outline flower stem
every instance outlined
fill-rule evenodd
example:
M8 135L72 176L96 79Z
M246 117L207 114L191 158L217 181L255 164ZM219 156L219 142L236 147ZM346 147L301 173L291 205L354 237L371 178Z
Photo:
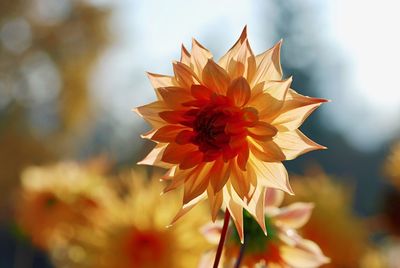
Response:
M223 248L227 232L230 219L230 214L228 209L226 209L225 214L223 226L221 233L221 235L214 262L213 268L218 268L218 267L222 253Z
M242 244L241 245L238 258L235 264L234 268L239 268L244 256L246 244L244 240L244 243Z

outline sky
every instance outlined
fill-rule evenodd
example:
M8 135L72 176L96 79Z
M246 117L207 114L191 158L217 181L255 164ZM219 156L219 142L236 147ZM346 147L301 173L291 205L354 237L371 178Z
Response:
M172 61L179 59L180 47L182 43L189 47L193 36L207 47L219 58L236 40L244 25L248 25L248 35L254 51L259 54L274 44L272 29L268 29L266 18L273 15L273 5L268 5L269 1L251 1L238 0L234 2L226 0L215 1L209 0L198 1L190 0L183 1L175 0L166 1L148 0L144 1L121 0L112 2L116 9L111 19L110 29L116 40L100 59L93 73L92 80L93 94L99 104L100 109L110 111L114 119L123 125L138 126L143 120L129 112L132 108L146 103L155 99L154 93L145 75L145 71L167 74L172 74ZM398 66L400 59L400 39L395 25L400 25L400 5L397 1L381 0L378 7L376 1L346 0L327 1L303 0L309 4L318 4L320 15L324 20L321 34L332 47L342 52L346 75L346 80L338 98L333 100L332 105L323 111L327 124L341 132L349 141L362 150L373 150L400 133L400 90L396 81ZM321 81L321 88L329 88L327 95L335 96L333 88L326 87L327 81ZM266 35L269 31L271 36Z

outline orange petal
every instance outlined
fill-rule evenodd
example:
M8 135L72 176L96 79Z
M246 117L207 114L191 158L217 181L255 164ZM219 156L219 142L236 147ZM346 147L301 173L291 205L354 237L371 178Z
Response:
M214 223L216 219L222 205L223 197L223 192L222 190L216 193L215 194L210 184L207 189L207 193L210 205L211 214L212 218L212 220Z
M210 171L212 165L208 163L206 164L200 165L196 167L192 174L185 180L184 186L184 190L183 203L186 204L190 202L192 200L206 192L208 184L209 184L209 177L208 175Z
M297 129L314 110L319 107L323 103L328 101L324 99L313 98L301 95L294 91L295 90L290 89L287 94L285 101L279 115L274 119L271 123L281 131L285 131Z
M281 162L265 162L258 160L255 156L250 155L249 161L254 169L258 182L265 187L269 187L282 190L292 195L294 194L289 183L289 180L287 172L285 168Z
M209 50L202 46L199 42L194 39L192 39L191 61L190 65L196 75L201 79L203 70L206 65L208 60L212 59L212 55Z
M267 236L267 232L265 222L265 195L266 191L265 187L261 186L257 186L259 187L256 187L255 191L251 199L248 204L247 203L246 209L254 218L258 223L265 234Z
M182 43L181 50L181 55L180 62L188 66L190 66L191 56L190 54L183 44Z
M230 75L232 79L242 76L246 77L250 82L256 71L256 61L248 40L245 40L245 41L241 46L236 57L233 57L231 63L236 63L234 64L229 64L228 68L229 72ZM239 69L232 69L233 66L239 67Z
M174 109L181 107L183 103L187 102L193 99L189 91L179 87L165 87L163 88L158 88L157 91L160 95L166 104L168 106Z
M265 122L259 121L253 126L254 127L248 128L248 134L252 137L258 140L263 141L267 141L272 140L272 139L277 133L277 129L273 126Z
M206 197L206 192L203 193L203 194L190 201L189 203L183 205L183 206L176 215L173 219L168 227L172 226L174 223L187 213L196 205L200 202L207 198Z
M214 164L210 172L210 184L212 187L214 192L218 192L223 188L227 181L229 177L230 173L229 167L229 163L225 163L222 158L223 157L220 157L216 160L215 160Z
M158 128L164 125L165 125L165 121L160 117L159 113L168 109L168 108L163 101L157 101L146 105L135 108L134 111L141 116L155 128Z
M292 77L282 81L271 81L267 83L263 84L259 84L252 92L252 96L248 104L248 105L257 109L259 113L259 117L261 120L269 122L278 115L282 108L284 104L287 93L292 82Z
M167 142L171 142L175 141L177 134L183 131L185 128L181 126L175 125L167 125L163 127L162 127L155 132L152 136L151 139L155 141L167 143Z
M306 224L310 218L314 206L312 203L308 203L296 202L280 209L278 214L273 216L274 220L277 224L286 228L296 229L300 228Z
M179 124L185 121L185 117L186 111L180 110L177 110L173 111L164 111L159 113L159 118L160 118L165 121L163 124L166 122L173 124Z
M244 171L246 171L246 168L249 156L249 148L247 142L246 142L243 147L239 152L237 158L237 165Z
M165 149L164 153L162 157L162 161L173 164L179 164L191 153L198 150L197 146L191 145L192 144L183 145L179 145L175 143L169 143Z
M213 91L206 87L202 85L192 85L191 89L191 93L194 98L201 100L209 100L211 95L213 94Z
M185 180L190 174L191 170L180 171L180 170L169 180L171 181L163 190L162 194L164 194L168 192L176 189L184 184Z
M170 76L158 74L147 72L147 75L153 87L153 88L158 89L156 88L167 87L176 86L178 85L174 77L172 76Z
M245 26L239 38L229 51L223 56L221 58L218 62L219 65L225 69L227 69L228 65L228 64L232 58L236 56L241 46L247 39L247 26Z
M281 39L275 46L261 54L255 57L257 67L255 73L251 82L251 87L261 82L265 81L278 80L282 80L282 70L280 62L280 52L282 43Z
M230 176L230 181L234 189L238 195L242 200L249 200L252 193L251 194L250 179L245 176L245 172L244 172L238 167L234 161L231 161L230 166L230 171L231 169Z
M188 130L183 130L176 135L175 140L176 143L182 145L186 144L191 143L192 139L195 135L196 134L192 131Z
M191 87L195 82L196 81L200 81L190 68L186 65L182 63L178 62L174 62L173 64L173 68L176 79L180 86L186 89L190 89Z
M261 142L253 140L250 139L249 146L249 148L252 154L257 158L262 161L267 162L276 162L285 160L285 156L282 151L276 143L272 141Z
M153 149L144 159L137 163L140 165L145 165L158 166L164 168L171 168L172 166L171 164L165 163L161 161L162 157L163 154L167 145L165 144L157 144Z
M243 205L235 201L228 190L228 187L224 187L223 190L224 199L224 203L229 211L232 219L234 223L242 243L244 242L243 221Z
M227 97L229 97L233 102L235 106L240 107L244 106L249 100L250 98L251 92L249 84L248 84L246 79L242 77L240 77L232 81L228 88L227 93Z
M191 168L200 164L203 160L203 153L199 151L195 151L188 154L187 155L185 159L183 159L179 166L182 170Z
M202 75L202 81L204 85L214 92L218 94L223 95L226 93L230 80L227 74L224 69L217 64L212 60L208 60L203 70Z
M304 135L301 131L297 129L298 130L283 132L278 132L274 138L274 142L279 146L286 157L286 160L291 160L305 153L315 150L321 149L325 149L327 148L314 142Z

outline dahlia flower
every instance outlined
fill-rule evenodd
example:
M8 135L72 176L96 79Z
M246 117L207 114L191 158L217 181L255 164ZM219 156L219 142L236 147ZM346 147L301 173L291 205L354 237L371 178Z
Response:
M368 229L366 223L356 216L352 210L352 206L353 190L346 185L342 185L319 169L310 171L306 176L292 176L292 186L297 195L286 198L287 202L311 202L315 204L312 216L307 224L301 229L301 234L308 239L315 241L330 258L331 262L323 267L329 268L340 267L358 267L359 261L371 245L368 239ZM344 250L342 246L349 242L349 237L351 237L351 245Z
M25 234L27 234L35 245L43 249L47 249L53 246L61 240L69 239L74 230L73 226L92 226L96 223L92 220L95 215L98 216L103 212L106 206L103 199L109 192L103 177L89 169L74 163L65 162L50 166L40 167L29 167L22 174L22 186L19 203L18 201L16 214L17 222Z
M288 193L293 193L289 184L287 171L281 161L293 159L306 152L326 148L306 138L298 129L311 112L327 100L303 96L290 88L292 78L283 79L280 63L281 41L262 54L255 56L249 44L245 27L237 42L218 62L214 61L211 52L193 39L191 53L183 45L180 61L173 63L174 76L149 73L148 75L157 95L157 101L137 108L136 112L151 124L154 129L142 136L155 142L156 146L141 163L170 169L164 179L170 182L164 193L182 186L184 190L182 208L172 222L177 220L200 201L208 197L210 203L212 219L214 221L220 208L226 207L235 223L241 238L243 239L243 207L255 218L266 232L264 221L264 198L266 187L280 189Z
M297 230L307 223L311 215L313 207L312 203L294 203L288 206L279 208L283 198L283 192L269 188L266 190L266 212L264 220L267 224L268 236L264 236L262 230L248 213L245 213L245 234L246 238L240 267L254 268L257 267L267 267L284 268L288 267L295 268L307 268L318 267L329 262L329 258L325 257L318 245L311 241L301 237ZM232 229L228 231L229 236L226 243L221 267L229 268L234 267L242 247L236 229ZM210 242L215 244L221 230L221 225L219 221L218 223L211 223L203 227L203 232ZM214 251L210 251L203 256L199 268L211 267L214 255Z
M201 227L208 221L203 216L207 211L207 207L199 206L193 211L192 216L187 218L178 225L166 228L176 207L180 202L181 198L178 192L165 196L161 203L159 194L163 186L156 180L148 181L147 175L138 171L122 175L118 180L121 191L121 198L112 203L108 212L101 220L107 223L99 228L80 228L76 234L74 241L54 251L52 255L57 267L108 268L112 267L121 268L132 268L172 267L176 268L197 267L201 254L211 246L200 232ZM80 255L72 258L70 252L79 251Z

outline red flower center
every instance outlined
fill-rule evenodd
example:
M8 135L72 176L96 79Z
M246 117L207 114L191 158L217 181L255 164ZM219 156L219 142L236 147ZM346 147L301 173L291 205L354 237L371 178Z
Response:
M213 95L210 99L208 103L201 107L188 110L186 115L190 115L194 118L190 124L193 129L192 136L190 140L193 144L197 145L199 149L204 155L204 161L213 161L221 155L223 155L224 159L228 160L236 156L243 147L246 142L247 131L247 127L254 125L258 121L257 110L249 108L241 108L234 106L228 97L219 95Z
M132 264L136 267L146 267L157 264L162 262L166 256L167 245L159 233L150 230L144 231L135 230L128 236L128 240L126 241L125 248L126 252L130 258Z

